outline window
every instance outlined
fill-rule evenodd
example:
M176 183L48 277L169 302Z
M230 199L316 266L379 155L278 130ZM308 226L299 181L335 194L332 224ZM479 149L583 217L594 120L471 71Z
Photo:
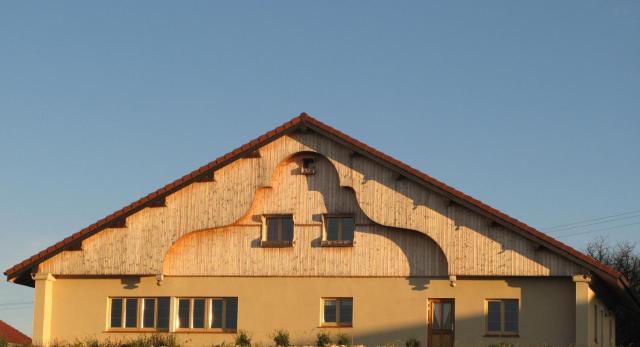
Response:
M322 301L322 326L345 326L350 327L352 326L353 312L353 298L324 298Z
M138 308L138 298L126 298L125 301L125 328L137 328Z
M325 215L323 217L324 225L322 245L325 246L349 246L353 245L355 225L355 218L352 216L341 216Z
M486 331L488 335L518 335L518 323L519 301L515 299L492 299L486 301Z
M614 327L614 318L613 314L610 313L609 318L609 343L612 347L615 343L615 339L614 338L615 334Z
M304 175L311 175L315 174L315 159L313 158L303 158L302 160L302 164L301 173Z
M263 232L261 245L264 247L287 247L292 245L293 241L293 231L294 227L292 215L282 215L280 216L265 216L263 224Z
M162 297L158 298L110 298L110 318L109 327L112 329L149 329L164 330L168 329L169 315L169 297Z
M113 328L121 328L122 326L122 315L123 311L122 306L122 299L120 298L115 298L111 299L111 314L110 327Z
M594 305L594 342L598 343L598 306L596 305Z
M237 325L237 312L238 302L237 298L180 298L178 301L178 329L193 329L210 330L224 332L235 332Z
M212 314L211 328L216 329L228 330L235 331L237 327L237 298L217 298L211 300Z

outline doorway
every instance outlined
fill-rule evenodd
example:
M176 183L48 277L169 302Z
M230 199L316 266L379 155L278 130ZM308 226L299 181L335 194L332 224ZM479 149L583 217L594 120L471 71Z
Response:
M429 347L452 347L454 343L455 308L454 299L429 299L428 330L428 342Z

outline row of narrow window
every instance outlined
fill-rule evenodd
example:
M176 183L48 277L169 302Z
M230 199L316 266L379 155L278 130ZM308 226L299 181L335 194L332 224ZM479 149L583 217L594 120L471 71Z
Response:
M179 330L197 329L224 332L233 332L237 331L238 307L238 297L214 298L177 298L177 310L175 326ZM169 330L170 314L170 297L145 298L110 298L110 329ZM492 299L486 301L486 330L488 334L503 335L517 335L519 327L519 301L515 299ZM322 325L350 327L353 323L353 298L322 298ZM435 302L431 308L432 312L431 329L440 330L451 330L453 326L453 302Z
M209 330L213 332L235 332L237 328L238 310L238 297L226 297L224 298L177 298L177 311L175 325L178 330L189 329ZM171 314L169 297L145 298L126 297L128 298L110 298L110 329L118 329L155 330L164 331L168 330ZM353 298L322 298L322 326L351 326L353 314Z
M324 216L324 224L323 241L334 242L344 242L346 243L353 242L355 227L355 220L353 216ZM265 222L266 232L263 236L263 241L267 246L269 242L278 243L290 243L293 241L294 229L293 217L290 215L279 215L277 216L267 216Z

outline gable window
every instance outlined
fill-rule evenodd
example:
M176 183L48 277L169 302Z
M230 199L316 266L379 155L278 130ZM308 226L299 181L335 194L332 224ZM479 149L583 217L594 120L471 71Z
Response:
M270 216L265 216L263 222L262 240L261 245L264 247L287 247L292 245L293 241L293 231L294 227L292 215L274 215Z
M308 157L302 159L302 164L301 173L304 175L311 175L315 174L315 159L313 158Z
M518 329L519 301L516 299L491 299L486 301L486 331L487 335L497 335L501 336L516 335L518 334Z
M334 326L351 327L353 318L353 298L322 298L322 326Z
M237 325L237 298L182 298L178 299L178 320L177 325L179 330L199 330L223 332L235 332Z
M323 233L322 246L349 246L353 245L355 226L355 218L351 215L323 215Z
M164 330L168 329L169 317L169 297L149 298L118 297L114 298L110 298L110 310L109 329L145 329Z

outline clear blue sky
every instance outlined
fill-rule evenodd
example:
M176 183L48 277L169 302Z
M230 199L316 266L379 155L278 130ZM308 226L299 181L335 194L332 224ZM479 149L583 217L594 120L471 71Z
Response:
M482 1L434 3L414 2L173 2L146 1L74 2L4 2L0 7L0 263L3 270L119 208L304 111L425 172L538 228L640 209L640 1L579 1L488 2ZM31 334L31 307L2 305L33 301L33 289L4 282L0 285L0 318ZM640 224L561 239L580 250L596 235L606 235L612 240L640 241ZM606 226L636 223L640 218L629 218Z

